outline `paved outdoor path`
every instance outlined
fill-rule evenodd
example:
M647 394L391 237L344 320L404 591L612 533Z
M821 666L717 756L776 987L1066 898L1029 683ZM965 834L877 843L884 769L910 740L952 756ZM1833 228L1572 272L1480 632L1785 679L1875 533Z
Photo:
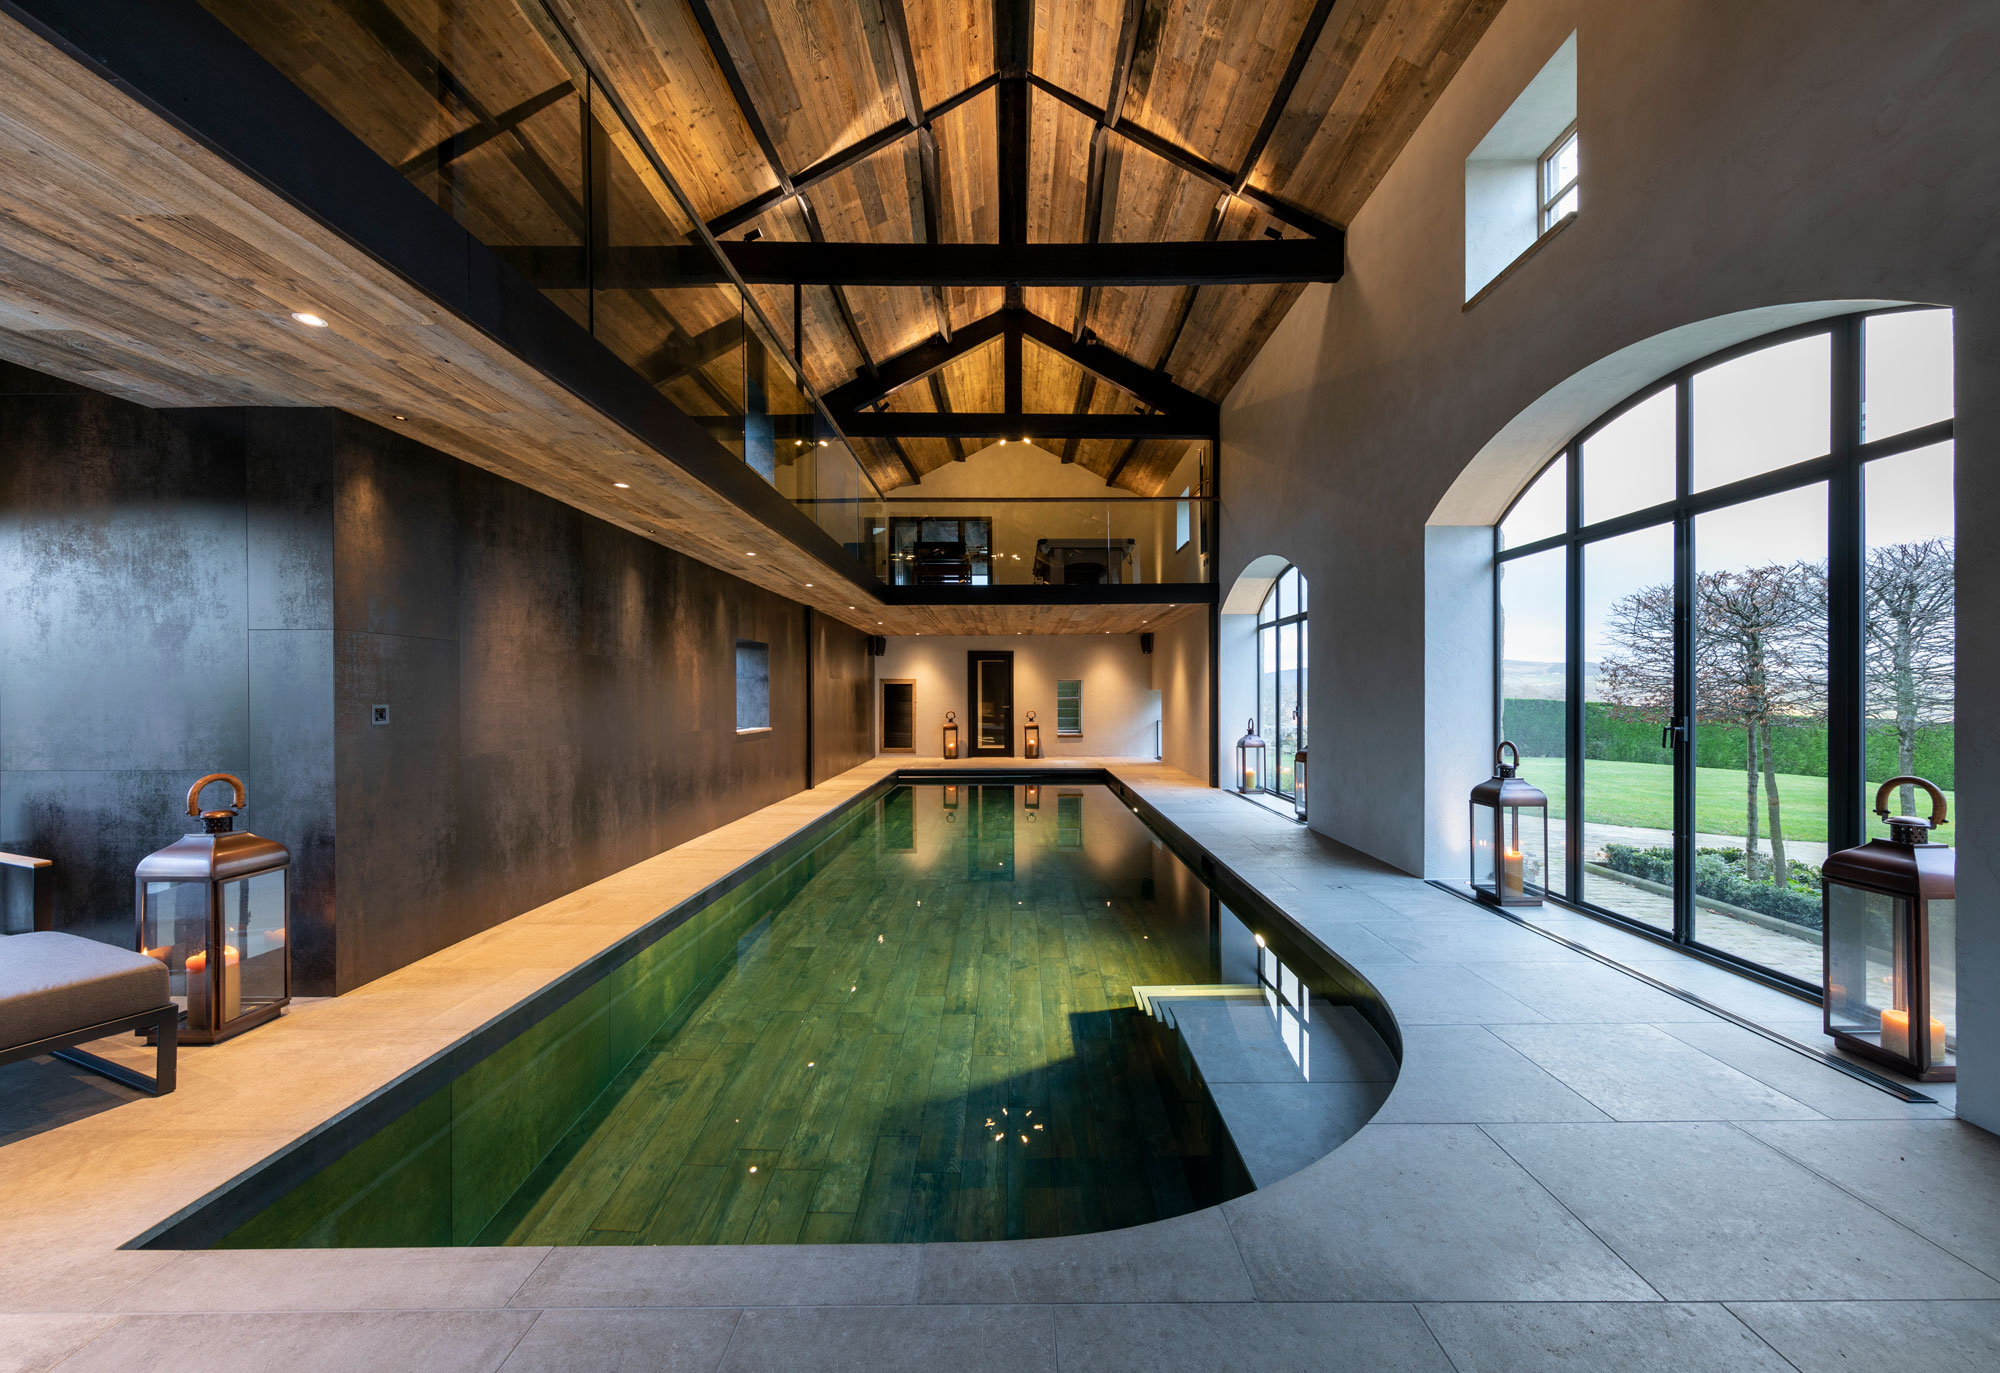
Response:
M696 842L395 975L387 992L340 998L215 1050L191 1051L182 1094L136 1102L42 1062L0 1069L0 1311L0 1368L118 1369L200 1363L205 1370L595 1368L962 1370L1469 1369L1989 1369L2000 1365L2000 1142L1934 1106L1912 1106L1167 768L1118 762L1116 771L1224 863L1250 879L1379 987L1402 1025L1405 1062L1385 1106L1350 1142L1292 1176L1222 1207L1131 1230L1057 1240L899 1246L154 1253L117 1250L118 1242L260 1155L269 1120L293 1133L427 1043L456 1038L460 1003L517 999L582 957L704 858ZM1813 1030L1812 1007L1598 923L1548 910L1548 926L1775 1025ZM731 845L769 842L893 765L877 761L732 832ZM382 1059L325 1092L315 1070L373 1052ZM552 961L532 970L517 961L530 944Z

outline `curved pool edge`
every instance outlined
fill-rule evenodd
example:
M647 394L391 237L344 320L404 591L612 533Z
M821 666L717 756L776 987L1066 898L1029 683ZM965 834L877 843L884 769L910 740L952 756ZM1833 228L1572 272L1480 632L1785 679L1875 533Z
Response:
M779 839L741 858L723 873L594 951L472 1028L231 1176L120 1247L167 1250L207 1249L311 1177L365 1143L537 1024L557 1014L696 914L792 856L809 851L884 792L903 782L972 777L991 782L1032 777L1106 786L1239 916L1313 973L1315 983L1358 1009L1400 1064L1403 1040L1393 1013L1375 985L1234 866L1224 861L1146 795L1147 781L1179 781L1134 774L1168 771L1155 764L1108 761L1028 768L1001 759L990 766L942 768L888 764ZM1107 1236L1130 1236L1222 1209L1214 1206L1127 1228L1031 1240L951 1241L952 1246L1059 1244ZM629 884L632 875L675 854L673 849L514 920L543 915L596 888ZM753 1250L825 1249L838 1252L885 1246L748 1245ZM456 945L432 959L450 959ZM735 1246L692 1246L701 1251ZM1225 795L1202 786L1207 796Z

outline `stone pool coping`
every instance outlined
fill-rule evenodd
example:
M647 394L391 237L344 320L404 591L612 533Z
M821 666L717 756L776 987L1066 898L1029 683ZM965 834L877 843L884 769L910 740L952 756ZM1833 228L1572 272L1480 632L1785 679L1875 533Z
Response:
M1242 1303L1269 1303L1242 1331L1367 1341L1438 1368L1455 1343L1502 1344L1527 1321L1645 1332L1644 1340L1747 1357L1824 1337L1828 1316L1802 1326L1783 1309L1794 1301L1854 1301L1858 1327L1913 1338L1973 1300L1980 1330L2000 1327L2000 1144L1936 1106L1907 1105L1159 764L1104 759L1046 760L1046 766L1109 771L1379 987L1405 1031L1404 1071L1382 1112L1341 1149L1271 1187L1202 1212L1134 1229L1050 1240L885 1246L141 1252L118 1246L893 772L909 762L881 758L329 1002L312 1003L249 1036L185 1055L181 1092L154 1101L80 1083L52 1103L77 1115L49 1129L50 1100L0 1107L0 1312L18 1357L92 1368L186 1345L185 1317L205 1313L310 1350L309 1363L350 1366L444 1338L453 1355L434 1366L495 1367L567 1329L674 1307L674 1338L715 1339L713 1360L757 1366L758 1341L852 1338L855 1352L966 1349L1012 1339L1011 1367L1052 1366L1059 1344L1229 1330ZM1768 1024L1811 1019L1805 1004L1755 985L1728 990ZM1634 938L1630 961L1656 976L1676 958L1687 983L1730 976Z

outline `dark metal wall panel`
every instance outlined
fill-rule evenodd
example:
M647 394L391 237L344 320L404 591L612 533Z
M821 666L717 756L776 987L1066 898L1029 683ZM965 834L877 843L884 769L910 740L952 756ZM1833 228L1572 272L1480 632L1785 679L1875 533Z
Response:
M813 752L813 778L824 781L873 757L873 657L868 650L868 636L853 627L815 613L811 618L814 636L812 685L814 717Z
M295 945L302 990L330 990L332 788L330 712L324 669L332 612L325 598L332 540L312 532L325 484L325 444L314 445L311 419L273 411L156 412L0 365L0 655L0 844L54 860L57 927L127 946L131 941L132 870L140 858L188 829L182 801L188 783L210 770L237 772L250 785L245 824L294 845L299 916Z
M293 849L295 988L304 995L346 990L792 793L803 783L808 690L805 615L798 605L359 419L320 410L155 412L0 364L0 843L56 860L58 926L129 944L132 867L187 827L180 801L190 780L213 769L240 773L250 786L246 824ZM821 619L813 652L821 777L870 755L866 638ZM736 640L769 643L774 708L769 732L735 732ZM28 896L7 891L9 921Z
M795 792L802 783L806 689L803 615L799 605L357 419L341 419L336 497L341 985L344 990ZM769 732L739 736L735 728L735 642L744 638L770 644L774 712ZM867 755L865 703L829 730L845 767ZM373 704L390 705L390 725L369 724Z

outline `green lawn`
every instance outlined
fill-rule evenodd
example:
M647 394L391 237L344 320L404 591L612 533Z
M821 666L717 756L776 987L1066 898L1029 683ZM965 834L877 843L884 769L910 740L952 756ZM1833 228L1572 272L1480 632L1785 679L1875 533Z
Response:
M1591 759L1586 764L1591 822L1666 830L1672 827L1672 782L1667 766ZM1696 797L1696 828L1698 832L1741 836L1745 833L1744 773L1733 769L1697 768ZM1778 773L1785 837L1818 843L1826 840L1826 778ZM1548 758L1522 759L1521 776L1550 795L1551 822L1562 813L1565 777L1561 760ZM1953 827L1948 825L1937 832L1940 842L1953 843ZM1887 830L1870 816L1870 836L1886 836ZM1946 792L1948 807L1956 811L1955 794ZM1760 836L1767 835L1760 803ZM1919 812L1926 810L1920 794Z

